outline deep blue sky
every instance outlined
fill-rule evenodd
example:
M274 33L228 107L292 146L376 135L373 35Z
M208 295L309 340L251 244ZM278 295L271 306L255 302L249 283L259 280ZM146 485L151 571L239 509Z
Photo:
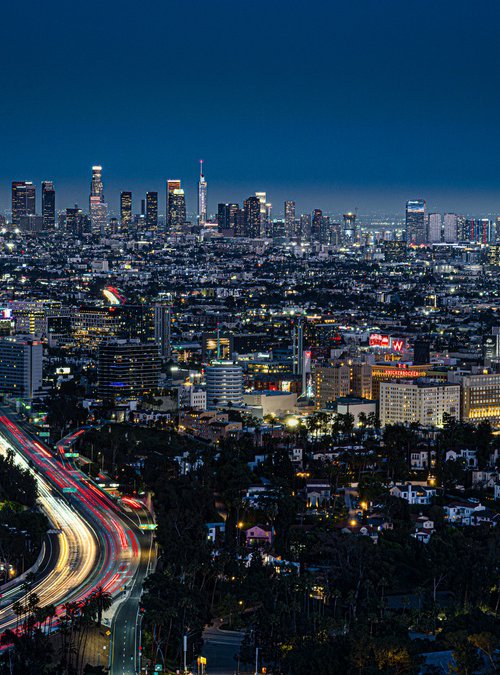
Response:
M55 180L59 209L77 201L86 206L91 164L103 164L107 200L115 208L120 189L132 189L137 199L148 189L160 191L162 211L165 179L181 177L188 194L188 206L194 207L198 159L204 158L209 186L209 210L214 212L217 201L241 200L255 190L267 190L278 212L285 198L296 199L298 211L319 207L337 212L346 209L402 211L405 198L426 197L431 208L477 212L500 212L500 2L493 0L173 0L25 0L21 3L3 2L0 12L1 63L0 70L0 209L8 208L10 180Z

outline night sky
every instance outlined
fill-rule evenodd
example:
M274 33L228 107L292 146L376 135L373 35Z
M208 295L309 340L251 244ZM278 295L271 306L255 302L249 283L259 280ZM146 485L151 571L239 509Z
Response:
M198 160L204 158L209 189L209 212L215 212L217 201L241 201L256 190L266 190L278 213L285 198L296 200L298 212L318 207L334 212L356 207L363 213L375 211L402 212L406 198L426 197L430 208L475 213L500 212L500 3L496 0L218 0L133 0L29 0L1 3L0 210L8 209L10 181L54 179L58 193L58 209L77 201L86 208L91 164L103 164L107 201L116 210L120 189L133 189L135 210L146 189L160 191L160 211L164 211L164 185L166 178L182 178L190 208L194 208Z

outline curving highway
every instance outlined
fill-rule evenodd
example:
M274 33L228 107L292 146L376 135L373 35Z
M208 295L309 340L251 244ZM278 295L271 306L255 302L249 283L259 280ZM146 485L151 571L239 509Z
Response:
M110 672L114 674L136 673L138 669L138 640L136 620L143 580L153 555L151 533L139 530L137 515L123 511L87 477L61 457L56 457L41 443L22 427L10 411L0 405L0 449L12 448L15 453L15 461L31 470L37 478L40 506L48 517L55 533L49 540L51 544L33 587L43 605L54 604L62 611L61 606L67 602L80 602L100 586L121 602L116 611L112 626L113 634L110 656ZM14 586L4 593L0 605L0 632L16 626L16 618L12 605L20 596L19 586ZM116 648L119 638L120 650ZM125 647L121 642L125 636ZM142 516L149 520L149 514Z

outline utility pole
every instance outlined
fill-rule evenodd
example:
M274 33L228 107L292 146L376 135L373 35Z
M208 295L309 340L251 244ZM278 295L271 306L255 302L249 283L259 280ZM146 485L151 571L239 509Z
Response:
M256 647L255 656L255 675L258 675L258 667L259 651L259 647Z
M183 671L186 675L187 671L187 644L188 636L184 633L183 640L183 661L184 671Z

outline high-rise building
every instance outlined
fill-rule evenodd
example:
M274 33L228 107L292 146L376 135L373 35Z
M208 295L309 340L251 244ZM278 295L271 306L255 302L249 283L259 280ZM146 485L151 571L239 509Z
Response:
M114 400L119 399L128 400L142 396L150 393L158 387L160 372L160 359L157 344L145 344L133 341L117 340L100 345L98 352L98 393L101 398Z
M156 230L158 226L158 192L146 192L146 228Z
M214 409L218 406L240 406L243 401L243 374L241 366L236 365L231 362L213 362L211 365L207 366L205 370L207 401L207 409Z
M343 231L344 243L349 244L355 243L357 239L356 228L356 220L357 216L356 213L349 212L344 214L343 215L343 220L344 226Z
M181 187L181 181L176 179L169 179L167 182L167 221L168 229L182 228L186 221L186 207L184 190Z
M203 226L204 226L207 221L207 182L204 176L203 169L203 160L200 160L200 173L198 185L198 223Z
M169 357L171 352L171 310L170 306L158 303L154 305L154 338L159 348L159 352L162 357Z
M41 342L29 336L13 336L0 338L0 393L31 399L41 390L42 382L43 347Z
M314 383L315 401L316 409L320 409L325 407L329 403L335 402L337 398L344 396L348 396L350 392L350 369L348 365L338 364L331 366L316 366L314 369Z
M266 192L255 192L255 196L259 202L260 224L260 236L264 236L267 234L269 222L268 215L268 211L271 205L267 205L267 197Z
M448 383L436 383L412 381L404 382L400 381L396 382L380 382L380 420L383 427L389 424L405 424L418 423L427 427L441 427L443 423L443 416L446 414L458 420L460 416L460 385Z
M365 363L352 363L350 366L350 393L355 396L361 398L368 399L372 399L372 365Z
M244 236L250 238L259 238L262 234L261 205L258 196L252 196L244 201Z
M418 245L426 243L426 202L422 199L418 199L416 200L409 200L406 204L406 240L408 243Z
M56 220L55 201L55 191L53 181L44 181L42 184L42 207L43 229L51 229L55 227Z
M462 381L462 419L467 422L476 423L483 421L489 421L495 426L500 425L500 374L482 374L478 375L472 375L464 377Z
M285 236L290 239L294 238L296 237L295 216L295 201L284 201L284 218Z
M121 225L123 229L127 229L130 227L132 220L132 191L122 191L120 195L120 219Z
M108 212L108 208L104 198L104 194L102 176L102 166L92 166L92 176L90 193L89 208L92 234L99 236L103 235L105 230Z
M74 208L67 208L66 211L65 226L67 231L71 233L73 236L80 237L89 230L88 218L79 207L75 204Z
M236 230L236 226L237 214L239 210L239 205L235 203L231 203L227 204L223 203L219 203L218 206L217 217L218 227L219 231Z
M310 232L310 237L311 241L317 242L321 240L321 235L323 228L323 213L321 209L314 209L312 216Z
M458 218L456 214L450 213L446 213L444 216L444 242L449 243L456 243L458 240Z
M12 223L18 227L20 224L20 220L22 216L36 215L36 189L33 183L29 181L12 181Z
M442 219L440 213L430 213L428 220L428 243L436 243L441 242L442 234L441 232L442 228Z
M311 214L301 214L299 221L299 237L301 241L309 241L311 237Z

